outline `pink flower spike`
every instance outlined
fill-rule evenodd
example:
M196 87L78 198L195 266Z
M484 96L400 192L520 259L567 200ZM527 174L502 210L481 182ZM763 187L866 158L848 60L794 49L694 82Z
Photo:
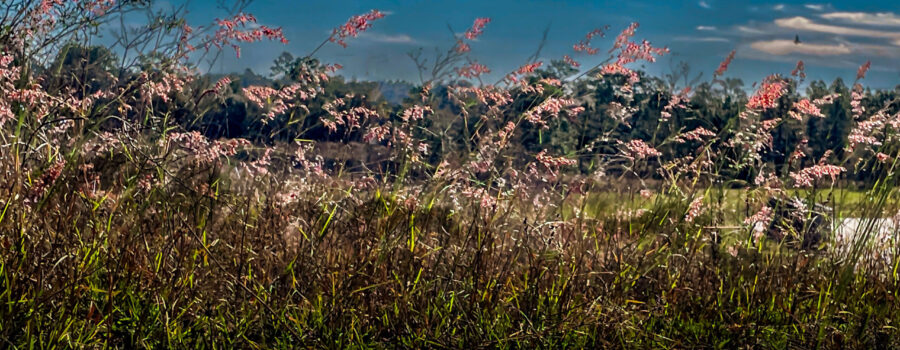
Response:
M386 14L374 9L367 13L350 17L346 23L334 29L329 40L345 48L347 48L346 39L350 37L356 37L361 33L371 28L373 20L384 18Z
M867 61L866 63L861 66L858 70L856 79L859 80L863 79L870 68L871 66L871 61Z
M756 92L749 100L747 104L747 108L752 109L764 109L762 110L773 108L777 106L778 101L785 92L785 83L771 76L766 83L765 81Z
M476 18L471 28L468 29L465 33L465 38L469 40L474 40L478 38L482 33L483 35L483 30L486 25L491 22L491 18Z
M719 68L714 72L714 76L722 76L727 70L734 58L736 53L736 50L732 50L726 58L721 62Z

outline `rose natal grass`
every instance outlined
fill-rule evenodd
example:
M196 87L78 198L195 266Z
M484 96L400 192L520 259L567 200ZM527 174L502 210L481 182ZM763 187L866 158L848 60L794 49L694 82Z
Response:
M897 157L900 150L900 91L864 87L871 63L862 61L853 83L807 80L803 61L747 87L727 71L741 53L724 54L708 79L694 79L686 63L657 78L641 69L672 53L642 38L640 25L587 27L552 56L538 53L507 72L478 60L478 49L500 21L473 15L435 51L409 52L418 82L350 81L340 73L346 68L319 56L322 51L353 49L354 42L392 19L391 12L375 10L353 15L318 38L297 38L249 13L250 0L220 4L230 14L206 23L191 23L184 8L139 0L19 0L0 5L0 336L6 348L784 348L900 348L900 255ZM254 45L279 45L309 39L312 51L278 56L270 74L215 74L203 68Z

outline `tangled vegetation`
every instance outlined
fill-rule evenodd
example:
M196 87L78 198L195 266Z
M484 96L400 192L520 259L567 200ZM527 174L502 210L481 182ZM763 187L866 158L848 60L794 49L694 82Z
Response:
M635 39L639 25L631 24L611 40L609 51L594 48L607 28L592 30L568 55L545 64L536 57L494 84L481 81L489 68L471 59L469 42L490 31L490 19L480 17L438 57L409 54L423 79L416 85L347 82L335 74L341 67L285 53L275 63L272 76L199 74L199 59L261 40L286 41L281 29L258 25L242 0L231 5L234 15L204 27L189 27L179 12L161 13L142 0L49 1L27 0L4 3L0 31L0 298L0 342L11 348L370 348L677 348L900 347L897 225L898 91L869 91L862 86L869 64L863 64L852 87L811 82L805 94L797 91L805 76L802 61L791 74L769 76L748 96L736 79L726 78L730 54L708 82L691 81L687 67L661 80L628 67L664 56L669 51ZM147 13L149 26L124 36L109 48L87 45L96 32L136 13ZM338 26L322 45L351 45L357 34L390 18L375 9ZM400 85L393 102L379 93ZM844 217L858 220L855 226L842 225ZM601 62L584 68L578 60Z

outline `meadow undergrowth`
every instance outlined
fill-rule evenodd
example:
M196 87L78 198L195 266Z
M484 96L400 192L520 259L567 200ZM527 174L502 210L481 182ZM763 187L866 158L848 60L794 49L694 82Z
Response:
M410 55L424 78L401 106L389 108L354 94L335 95L328 88L340 66L320 64L312 53L295 61L279 84L242 86L229 77L212 79L197 72L199 57L260 40L286 41L281 29L259 25L238 0L233 16L204 27L190 27L177 13L152 18L166 23L130 37L139 44L152 37L160 41L136 59L97 57L84 42L124 14L150 7L145 1L26 1L1 5L13 16L0 21L0 282L0 343L9 348L396 348L708 348L894 348L900 346L896 224L886 232L874 224L897 213L896 132L900 117L895 100L874 111L860 108L867 63L860 70L851 95L789 98L804 77L802 61L791 75L769 76L728 123L684 128L673 122L690 111L691 88L668 92L658 109L656 134L623 139L620 131L632 129L644 77L630 66L652 62L669 51L635 39L636 22L614 37L609 52L592 47L609 28L594 29L557 63L575 69L561 78L546 75L536 57L492 84L481 80L491 70L470 57L471 43L490 29L490 19L480 18L428 65L421 53ZM856 115L845 152L814 154L801 141L782 169L765 160L778 125L825 117L821 109L844 97L850 100ZM253 112L254 137L212 136L207 117L236 102ZM349 45L357 34L390 17L374 9L337 27L321 45ZM608 85L617 100L593 109L579 84ZM852 233L835 234L840 218L863 219ZM714 74L712 84L722 84L733 52ZM561 133L587 135L570 144L560 140ZM867 173L874 181L859 183L844 177ZM600 64L582 70L575 58ZM379 151L368 160L353 156Z

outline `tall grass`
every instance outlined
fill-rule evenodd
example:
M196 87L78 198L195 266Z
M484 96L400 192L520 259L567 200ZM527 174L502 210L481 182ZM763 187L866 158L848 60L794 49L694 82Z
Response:
M374 166L333 158L312 142L283 143L271 140L211 139L196 130L195 115L222 102L221 86L194 80L175 65L124 74L113 83L118 93L75 93L38 84L28 56L9 54L2 68L3 92L39 94L38 101L1 96L12 117L1 120L0 171L0 342L11 348L396 348L586 348L899 347L898 246L894 239L882 240L873 219L857 227L849 242L832 236L841 217L882 218L896 212L896 152L848 171L873 171L878 181L850 192L839 179L860 155L828 156L777 173L759 159L773 120L767 99L778 101L792 78L772 77L748 103L745 116L719 130L679 132L666 140L612 139L613 131L628 123L627 108L584 112L578 95L568 96L565 82L531 76L536 65L525 65L503 84L470 86L435 80L458 105L459 117L445 125L429 124L437 99L421 86L412 105L386 115L351 98L311 103L305 95L321 92L329 67L298 67L298 85L244 90L266 123L307 126L301 109L326 110L318 125L332 130L341 147L352 143L351 133L365 134L367 147L384 146L391 154ZM549 138L562 119L612 111L595 140L567 152L525 151L516 144L530 133ZM638 58L623 50L589 73L617 83L622 103L633 103L633 72L625 66ZM796 209L783 216L780 204L797 198L828 205L821 243L798 245L813 228L815 210ZM665 155L657 149L677 142L695 145L691 154ZM95 99L78 108L66 100L91 94ZM632 25L616 39L627 47L637 25ZM749 184L733 174L752 170L759 180ZM651 58L666 52L648 46L644 54ZM676 102L664 108L672 113L688 107ZM479 34L488 22L480 18L472 29ZM458 78L478 70L470 66Z

